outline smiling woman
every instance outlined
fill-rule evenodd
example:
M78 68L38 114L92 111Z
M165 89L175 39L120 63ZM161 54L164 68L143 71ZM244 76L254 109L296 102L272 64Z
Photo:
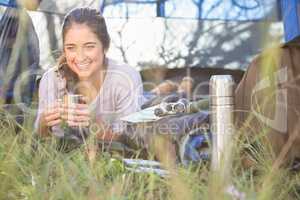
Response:
M66 137L66 132L62 125L63 124L72 129L79 129L84 128L87 130L92 125L103 126L108 129L100 129L96 130L97 137L105 140L117 138L117 133L123 132L123 125L119 119L124 116L139 110L142 102L142 84L140 74L131 67L116 62L106 57L110 42L110 38L106 26L104 18L94 9L86 8L78 8L73 10L65 17L62 31L63 45L63 54L60 59L57 66L48 70L43 76L40 84L39 93L39 108L36 123L37 132L41 135L48 135L52 133L60 138ZM82 134L75 134L70 137L82 142ZM76 102L69 102L73 98L72 94L82 98Z

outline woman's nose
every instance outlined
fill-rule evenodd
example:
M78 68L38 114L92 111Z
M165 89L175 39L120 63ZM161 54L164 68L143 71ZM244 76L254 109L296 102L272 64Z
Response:
M83 49L79 48L78 47L77 52L76 58L78 61L82 61L85 60L87 56L86 55Z

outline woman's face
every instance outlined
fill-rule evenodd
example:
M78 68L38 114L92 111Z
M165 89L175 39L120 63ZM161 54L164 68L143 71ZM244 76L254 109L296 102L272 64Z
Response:
M105 51L102 44L96 35L91 30L87 25L83 24L75 24L77 23L71 25L71 28L66 32L64 40L64 51L66 58L67 63L71 70L77 74L80 80L92 80L95 75L99 74L99 72L102 68L104 61L104 55Z

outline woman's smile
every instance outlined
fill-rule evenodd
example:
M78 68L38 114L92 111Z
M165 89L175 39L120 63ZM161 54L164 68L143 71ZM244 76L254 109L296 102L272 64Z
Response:
M88 62L79 63L81 62L75 62L76 67L80 70L81 70L85 71L89 69L89 65L92 63L90 61Z

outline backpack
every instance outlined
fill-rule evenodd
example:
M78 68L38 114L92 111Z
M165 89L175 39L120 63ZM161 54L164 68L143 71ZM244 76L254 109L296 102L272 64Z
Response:
M253 139L256 136L262 136L264 145L269 146L273 152L274 158L280 157L282 163L289 163L300 157L300 96L300 36L292 41L267 50L258 55L251 63L235 91L235 98L236 122L241 134L248 136Z

